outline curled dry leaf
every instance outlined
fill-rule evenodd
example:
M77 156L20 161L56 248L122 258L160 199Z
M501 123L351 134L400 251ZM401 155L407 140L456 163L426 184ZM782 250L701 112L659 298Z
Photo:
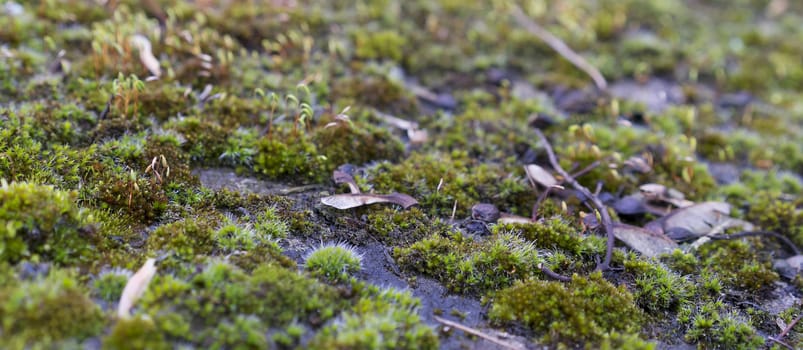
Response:
M406 130L408 138L412 144L420 144L425 143L428 139L428 132L425 130L418 129L418 123L409 121L375 110L375 115L387 123L392 125L400 129Z
M126 318L130 316L130 310L138 299L145 291L150 281L157 271L155 264L156 260L150 257L145 263L128 281L122 293L118 306L118 317L122 318Z
M665 202L681 208L690 206L694 204L694 202L686 200L684 194L674 189L665 187L665 186L658 184L646 184L639 187L642 196L649 201Z
M132 36L130 40L131 44L138 49L140 61L153 76L157 77L161 77L161 68L158 59L153 55L151 44L148 38L142 35L137 34Z
M749 223L729 217L730 209L730 205L723 202L705 202L682 208L676 209L666 216L648 223L645 227L645 229L655 232L663 233L675 240L681 241L691 239L705 235L717 233L712 231L720 231L726 228L738 226L742 226Z
M651 164L652 162L651 157L646 158L638 156L633 156L625 161L624 164L625 169L631 170L635 172L646 174L651 172L652 168Z
M406 209L419 203L414 198L406 194L394 193L386 195L351 193L353 194L338 194L321 198L321 202L326 205L342 210L349 209L371 204L380 203L391 203L396 204Z
M339 170L335 170L333 173L333 179L336 184L342 184L344 183L348 185L352 194L357 194L361 193L361 192L354 179L351 175L343 171Z
M533 164L529 164L524 167L525 171L530 179L535 182L545 187L552 187L558 185L559 183L558 181L553 175L543 168L537 165Z
M650 231L639 227L618 223L614 224L614 235L629 247L648 257L654 257L664 253L672 252L676 248L678 248L678 244L664 234Z
M500 216L497 222L501 224L527 224L535 222L530 218L520 216L506 213L500 213Z
M795 255L785 259L776 259L773 265L774 269L782 276L790 280L792 280L799 274L803 273L803 255Z

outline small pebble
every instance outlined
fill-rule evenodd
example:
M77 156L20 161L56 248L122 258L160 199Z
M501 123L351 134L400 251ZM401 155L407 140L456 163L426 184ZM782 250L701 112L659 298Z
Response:
M473 206L472 209L472 218L478 220L489 222L494 222L498 220L500 216L500 212L494 205L485 203L481 203Z

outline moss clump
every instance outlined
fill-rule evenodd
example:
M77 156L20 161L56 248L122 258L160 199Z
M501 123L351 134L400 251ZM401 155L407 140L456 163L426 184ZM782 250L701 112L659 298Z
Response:
M686 342L695 342L704 347L728 349L755 349L761 347L764 343L764 338L758 335L748 320L734 312L728 310L721 301L703 303L699 308L686 307L678 314L678 320L687 327L685 338Z
M538 332L545 334L545 340L552 343L599 343L609 332L622 332L631 333L638 329L642 315L634 303L634 298L623 286L617 287L604 280L600 273L595 273L586 278L575 275L570 283L535 280L520 282L509 288L501 290L495 294L492 308L489 313L489 317L496 322L507 322L518 321Z
M400 292L392 289L378 290L374 287L369 287L363 292L364 296L357 301L352 310L341 314L332 325L326 327L316 334L309 344L310 348L331 349L438 349L438 339L432 330L422 323L416 311L421 302L411 296L409 292Z
M103 340L103 347L107 349L126 349L147 350L151 349L160 350L166 350L172 348L165 338L164 334L159 331L153 321L147 318L141 317L136 317L118 320L109 334Z
M247 325L248 333L264 333L272 327L285 327L295 320L311 326L318 326L332 317L343 306L333 289L314 280L302 277L295 272L273 264L260 265L249 274L233 265L212 260L201 272L185 280L172 277L156 277L140 302L141 310L152 318L160 331L169 339L188 342L201 346L209 346L229 338L242 340L250 337L240 338L231 333L232 328L227 326L220 328L223 323L234 325L242 324ZM253 315L259 322L252 321L244 315Z
M457 151L451 154L429 153L414 153L398 164L382 163L369 169L365 182L373 185L375 190L381 193L396 192L407 193L418 200L423 210L431 216L450 217L456 201L458 204L456 215L462 217L469 215L471 205L478 203L491 203L508 212L529 211L532 204L532 192L527 186L523 178L512 175L513 169L508 169L498 164L479 162L470 158L464 153Z
M424 273L441 281L449 290L460 293L478 295L509 286L515 281L533 276L541 259L534 246L514 233L501 233L482 241L476 241L457 232L453 232L446 236L434 234L405 248L396 248L394 254L400 267Z
M331 244L323 245L309 253L305 258L305 268L312 275L331 282L346 282L352 274L360 271L361 267L362 257L352 246L342 244Z
M452 231L452 227L442 220L429 218L425 213L418 208L415 207L408 210L398 211L388 208L373 212L368 215L368 227L371 232L377 235L378 239L392 246L407 246L433 234L446 235Z
M147 243L148 250L154 252L162 250L172 252L181 257L187 258L210 253L214 247L213 236L215 223L220 217L216 215L200 215L198 219L186 219L160 226L149 235Z
M627 255L624 262L625 272L633 281L633 292L637 305L649 313L664 311L674 311L681 305L689 301L696 291L693 282L671 271L660 263L649 261L638 257L633 253Z
M526 239L533 242L536 247L546 249L559 249L571 254L581 256L604 253L604 243L597 236L589 236L585 237L581 236L580 231L564 218L556 216L543 222L539 222L528 224L498 224L493 227L492 232L496 233L503 232L519 232Z
M278 239L285 238L289 232L289 223L278 215L276 207L269 207L257 216L254 228L259 234L269 239Z
M355 53L358 58L367 59L389 59L398 62L402 61L406 40L404 37L393 31L368 32L364 30L359 30L354 35L354 39L356 47Z
M320 182L331 174L325 170L330 168L325 157L320 154L317 147L306 136L297 134L289 134L281 138L276 135L271 138L262 138L257 145L257 154L254 158L254 171L264 175L271 179L287 181L296 183L303 182Z
M24 259L43 259L61 264L71 262L87 262L94 253L92 249L92 231L87 224L91 219L75 204L76 193L57 190L52 186L13 182L9 184L3 180L0 189L0 260L14 262Z
M12 349L18 348L37 347L45 348L54 347L58 348L61 341L80 339L98 335L103 327L103 315L101 309L89 299L88 294L76 279L75 274L66 270L54 269L45 277L39 277L33 280L19 281L15 284L0 288L0 333L5 334L0 340L0 347Z
M92 283L92 294L95 295L105 301L112 302L119 300L125 286L132 275L130 271L115 269L114 270L102 272Z
M362 165L371 161L385 160L396 161L403 155L404 145L386 129L378 128L365 124L351 123L353 124L339 124L335 126L316 130L312 138L317 147L331 165L336 166L347 163Z
M715 241L702 246L698 255L702 257L703 273L716 274L726 286L733 287L751 292L757 292L768 289L780 276L772 269L772 261L766 253L758 253L756 245L761 246L756 239L750 239L755 244L750 244L745 241Z
M798 203L786 202L773 198L767 194L763 194L752 204L746 218L755 223L766 230L770 231L774 231L786 236L791 240L799 247L803 247L803 210L796 208L796 205L803 206L803 201L798 200Z

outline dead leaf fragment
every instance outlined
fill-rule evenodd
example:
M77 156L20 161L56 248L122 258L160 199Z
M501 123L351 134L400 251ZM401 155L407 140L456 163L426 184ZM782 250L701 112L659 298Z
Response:
M394 193L386 195L368 194L361 194L338 194L321 198L321 202L326 205L342 210L349 209L371 204L380 203L392 203L401 206L405 209L418 204L417 200L407 194Z
M664 253L669 253L678 248L678 244L664 234L650 231L639 227L618 223L614 224L614 233L615 237L624 243L629 247L648 257L654 257Z
M529 224L535 222L530 218L524 217L516 215L505 213L500 213L500 217L497 222L501 224Z
M125 286L118 305L118 317L122 318L126 318L130 317L130 310L136 302L146 290L149 283L157 271L155 264L156 260L150 257L137 272L130 278Z
M131 44L138 49L140 61L153 76L160 77L161 73L160 63L153 53L151 44L148 38L142 35L137 34L132 36L130 40Z
M776 271L782 276L792 281L799 273L803 272L803 255L797 255L784 259L779 259L775 260L773 266Z
M671 238L677 240L686 240L709 234L718 226L744 224L740 221L735 221L729 217L730 209L730 205L723 202L705 202L674 210L668 215L662 218L652 221L645 226L646 229L656 232L664 233Z
M354 179L352 175L340 170L334 170L333 175L333 179L336 184L342 184L344 183L348 185L352 194L357 194L361 193L361 192Z
M529 164L524 167L527 174L530 179L535 182L545 187L552 187L558 185L559 183L558 181L553 175L543 168L537 165L533 164Z

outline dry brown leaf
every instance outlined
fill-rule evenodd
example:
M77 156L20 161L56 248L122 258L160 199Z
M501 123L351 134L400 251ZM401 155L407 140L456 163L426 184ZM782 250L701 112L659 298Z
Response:
M741 225L745 222L740 221L736 221L728 216L730 212L730 205L723 202L705 202L682 208L676 209L666 216L648 223L644 228L651 231L663 233L675 240L686 240L706 235L711 233L713 229L724 224L731 225Z
M654 257L664 253L672 252L676 248L678 248L678 244L665 235L661 233L652 232L648 230L639 227L618 223L614 224L614 235L629 247L648 257Z
M535 182L545 187L550 187L558 185L559 183L558 181L553 175L543 168L537 165L533 164L529 164L524 167L525 171L530 179Z
M130 316L130 310L136 302L146 290L149 283L157 271L155 264L156 260L150 257L145 263L128 281L122 293L118 306L118 317L122 318L126 318Z
M347 173L340 170L335 170L333 173L333 179L336 184L342 184L344 183L348 185L352 194L357 194L361 193L361 192L354 179L351 175Z
M342 210L349 209L371 204L380 203L391 203L399 205L406 209L419 203L414 198L405 194L394 193L386 195L366 194L338 194L321 198L321 202L326 205Z
M153 76L157 77L161 77L161 70L160 63L153 53L151 44L148 38L142 35L137 34L132 36L130 40L131 44L138 49L140 61Z

